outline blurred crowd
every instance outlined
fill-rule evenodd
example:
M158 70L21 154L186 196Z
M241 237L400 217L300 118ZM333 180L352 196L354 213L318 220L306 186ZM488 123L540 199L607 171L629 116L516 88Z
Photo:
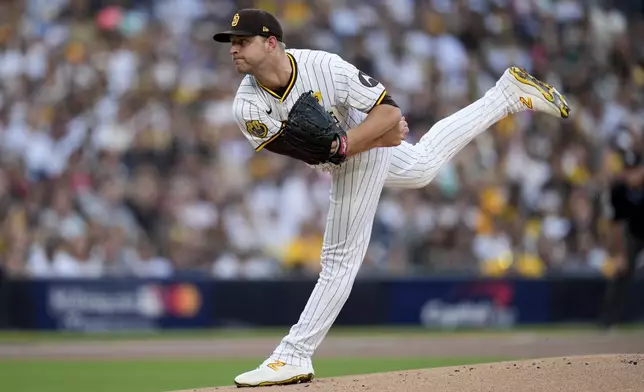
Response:
M259 7L276 14L284 25L286 47L321 49L337 53L386 85L408 119L413 143L436 122L481 96L511 64L521 66L561 90L574 110L570 121L527 112L507 118L475 140L442 170L437 180L422 190L383 192L362 274L479 274L489 276L517 275L537 278L553 274L611 274L611 259L606 247L606 186L622 170L621 150L639 150L644 124L644 39L644 7L640 0L245 0L8 0L0 2L0 265L9 275L34 278L211 276L221 279L267 279L290 275L313 276L317 274L330 185L328 175L269 152L254 153L231 117L231 103L241 77L234 72L226 45L215 45L211 34L227 25L236 8Z

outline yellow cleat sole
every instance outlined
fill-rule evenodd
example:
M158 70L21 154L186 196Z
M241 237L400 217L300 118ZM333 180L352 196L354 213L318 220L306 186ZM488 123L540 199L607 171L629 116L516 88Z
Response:
M296 376L287 380L276 382L263 382L257 385L235 383L238 388L263 387L274 386L289 385L294 384L307 383L312 381L315 375L311 374L305 374Z
M564 96L558 92L555 88L547 83L543 82L531 75L526 71L518 67L511 67L509 72L517 80L522 83L533 87L540 91L544 98L558 107L562 118L568 118L570 113L570 109Z

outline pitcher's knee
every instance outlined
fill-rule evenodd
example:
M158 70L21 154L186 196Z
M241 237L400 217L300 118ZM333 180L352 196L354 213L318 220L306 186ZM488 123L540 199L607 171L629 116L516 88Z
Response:
M352 284L358 274L364 255L354 252L343 252L339 254L323 254L321 262L321 270L319 276L321 282L326 283L336 280L342 280L348 284Z
M418 188L423 188L427 186L434 180L435 176L432 176L425 178L419 183Z
M420 177L415 185L415 188L418 189L423 188L430 184L436 177L438 173L437 167L435 166L429 166L428 164L423 172L421 177Z

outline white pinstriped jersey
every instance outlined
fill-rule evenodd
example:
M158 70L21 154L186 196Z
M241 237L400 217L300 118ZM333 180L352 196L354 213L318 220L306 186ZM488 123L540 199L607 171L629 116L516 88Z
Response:
M240 128L255 150L259 151L278 136L282 130L282 121L286 120L290 109L302 93L312 90L326 110L332 112L342 129L347 130L360 124L371 109L382 101L386 94L386 90L382 84L362 72L339 56L328 52L304 49L287 49L286 53L290 60L293 71L291 79L282 96L263 86L251 75L247 75L242 81L235 97L233 107L234 115Z
M367 252L380 196L384 187L411 189L421 188L429 184L446 162L478 135L509 114L518 111L511 105L519 105L519 99L510 75L506 74L481 98L450 116L438 121L415 145L404 141L398 146L389 148L375 148L362 152L342 165L331 167L327 164L321 167L333 172L329 197L330 202L320 259L322 270L308 301L297 323L289 331L262 366L270 366L280 363L312 369L312 357L341 311L350 294L352 286ZM326 109L333 112L344 130L354 127L362 122L371 108L384 100L386 92L383 86L334 54L307 50L288 50L293 69L293 76L283 96L264 88L250 75L244 79L235 98L234 109L239 126L256 150L260 150L280 134L282 121L287 119L289 110L300 95L307 91L319 92L318 97Z

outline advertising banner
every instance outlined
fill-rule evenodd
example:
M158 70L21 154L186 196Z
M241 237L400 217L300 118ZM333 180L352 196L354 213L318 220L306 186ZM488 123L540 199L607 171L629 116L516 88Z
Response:
M550 322L597 322L600 317L608 287L608 280L601 278L593 279L558 279L549 281L550 303ZM644 320L644 280L635 280L628 284L622 310L622 321L639 321Z
M316 282L312 280L289 280L287 281L219 281L214 284L214 296L216 300L213 309L214 323L218 326L289 326L297 322L307 302ZM386 285L379 281L356 281L351 290L350 296L343 308L334 325L380 325L386 322L386 305L388 293L385 291Z
M389 324L417 324L430 328L452 329L457 328L502 328L527 323L532 324L546 322L548 318L548 284L542 281L520 281L463 279L447 280L427 279L429 280L399 280L390 283Z
M94 332L128 330L151 330L169 328L187 328L208 327L211 322L211 302L210 287L213 282L159 282L135 280L99 280L95 281L38 281L30 283L30 297L35 311L34 322L37 329L53 329Z
M4 324L23 329L53 329L92 332L220 327L289 326L297 322L315 284L314 280L250 281L223 281L186 279L165 281L103 279L93 280L12 281L2 293ZM607 281L600 279L518 280L500 280L419 278L388 280L358 280L334 325L415 325L441 329L472 328L505 328L523 324L537 324L549 322L584 322L597 320ZM644 320L644 280L632 284L626 315L629 320Z

